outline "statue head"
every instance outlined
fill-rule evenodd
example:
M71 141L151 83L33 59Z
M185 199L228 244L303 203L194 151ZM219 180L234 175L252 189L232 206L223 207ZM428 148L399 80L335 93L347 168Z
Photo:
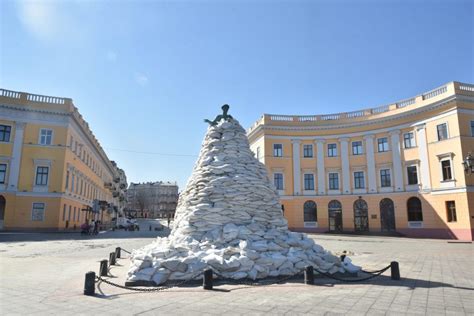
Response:
M226 114L227 113L229 109L229 105L228 104L224 104L221 108L222 109L224 114Z

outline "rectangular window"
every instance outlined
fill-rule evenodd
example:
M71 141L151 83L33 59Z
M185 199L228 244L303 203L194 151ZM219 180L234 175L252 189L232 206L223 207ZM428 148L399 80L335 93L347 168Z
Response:
M48 185L48 179L49 167L39 166L38 165L36 175L36 179L35 184L38 185Z
M356 142L352 142L352 154L355 155L362 155L363 153L362 145L362 141L354 141Z
M274 184L277 190L282 190L284 189L283 184L283 174L279 173L275 173L274 176Z
M65 221L66 213L67 205L65 204L64 203L63 208L62 221Z
M451 166L451 162L448 158L448 160L443 160L441 161L442 173L443 181L452 180L452 173Z
M382 169L380 170L381 182L381 187L390 187L391 185L390 169Z
M365 172L359 171L358 172L354 172L354 188L357 189L361 189L365 188L364 173Z
M336 157L337 155L337 145L335 144L328 144L328 157Z
M260 158L260 147L257 147L256 152L256 159L259 160Z
M4 125L0 125L0 141L3 142L9 142L10 140L11 130L11 126Z
M314 190L314 175L312 174L304 174L304 189L307 190Z
M471 136L473 136L474 138L474 121L470 121L471 131Z
M66 174L65 189L68 189L69 184L69 180L70 172L68 171L67 170Z
M40 129L40 144L43 145L51 145L52 143L52 137L53 131L50 129Z
M437 131L438 141L444 140L448 138L447 124L445 123L437 125Z
M404 139L404 147L408 149L409 148L417 147L416 146L414 135L414 133L412 132L408 132L410 133L406 133L403 135Z
M308 158L312 158L313 156L313 146L311 145L303 145L303 157Z
M66 220L70 221L71 217L72 210L72 206L70 204L68 214L68 219Z
M455 201L446 201L447 219L448 222L457 222L457 218L456 211Z
M74 207L73 217L73 221L75 221L76 217L76 207Z
M338 190L339 188L338 173L329 173L329 189L332 190Z
M414 185L418 184L417 169L417 167L415 166L408 166L407 169L408 184L410 185Z
M43 221L44 219L45 204L43 203L33 203L32 214L32 221Z
M387 152L389 149L388 142L388 138L384 137L385 138L380 138L376 141L378 141L378 152Z
M0 184L4 184L6 179L6 173L7 165L5 164L0 164Z
M282 157L283 155L283 149L282 144L274 144L273 147L273 153L274 157Z
M72 178L70 179L72 179L71 184L71 192L74 192L74 188L75 182L74 180L75 176L76 175L72 174Z

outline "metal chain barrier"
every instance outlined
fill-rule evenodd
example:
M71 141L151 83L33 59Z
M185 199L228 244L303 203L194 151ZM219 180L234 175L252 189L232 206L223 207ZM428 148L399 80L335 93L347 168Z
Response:
M131 254L131 252L126 250L122 248L121 249L120 247L121 251L127 252L125 253Z
M140 292L156 292L180 286L195 280L196 277L200 276L203 272L199 272L191 277L190 279L171 284L158 287L146 288L139 288L122 285L112 282L99 276L96 276L96 282L100 283L103 282L114 287L120 288L122 289Z
M371 274L370 276L360 279L343 279L330 274L325 272L323 272L315 268L314 269L314 270L322 275L323 275L332 279L344 282L359 282L366 281L379 276L384 272L391 268L391 265L388 265L388 266L380 270L372 272L362 271L362 272L366 273Z
M237 279L231 279L222 275L222 274L218 272L213 270L213 271L217 276L221 277L221 281L229 282L229 283L237 285L258 286L267 286L272 285L279 284L290 279L296 278L301 275L301 273L293 275L286 276L275 280L262 280L264 279L259 280Z

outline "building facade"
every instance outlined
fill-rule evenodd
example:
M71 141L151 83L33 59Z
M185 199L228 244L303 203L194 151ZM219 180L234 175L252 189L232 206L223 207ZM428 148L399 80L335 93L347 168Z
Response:
M76 229L87 220L96 219L107 225L123 209L125 202L125 190L127 186L125 172L109 159L71 99L38 95L0 89L0 229Z
M345 113L305 116L264 114L248 131L250 145L257 158L265 164L274 184L280 195L283 211L291 229L312 232L325 232L396 233L416 237L448 238L472 241L474 233L474 174L465 173L462 162L469 152L474 152L474 85L455 82L451 82L429 92L385 106Z
M135 183L131 183L127 191L127 207L126 207L128 215L139 217L161 218L166 217L174 217L178 199L178 187L176 183L159 181L157 182Z

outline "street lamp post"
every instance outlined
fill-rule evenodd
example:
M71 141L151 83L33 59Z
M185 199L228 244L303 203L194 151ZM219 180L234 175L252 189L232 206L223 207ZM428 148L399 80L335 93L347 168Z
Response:
M465 173L470 175L470 174L474 173L474 158L471 154L470 151L466 157L463 162L464 168Z

